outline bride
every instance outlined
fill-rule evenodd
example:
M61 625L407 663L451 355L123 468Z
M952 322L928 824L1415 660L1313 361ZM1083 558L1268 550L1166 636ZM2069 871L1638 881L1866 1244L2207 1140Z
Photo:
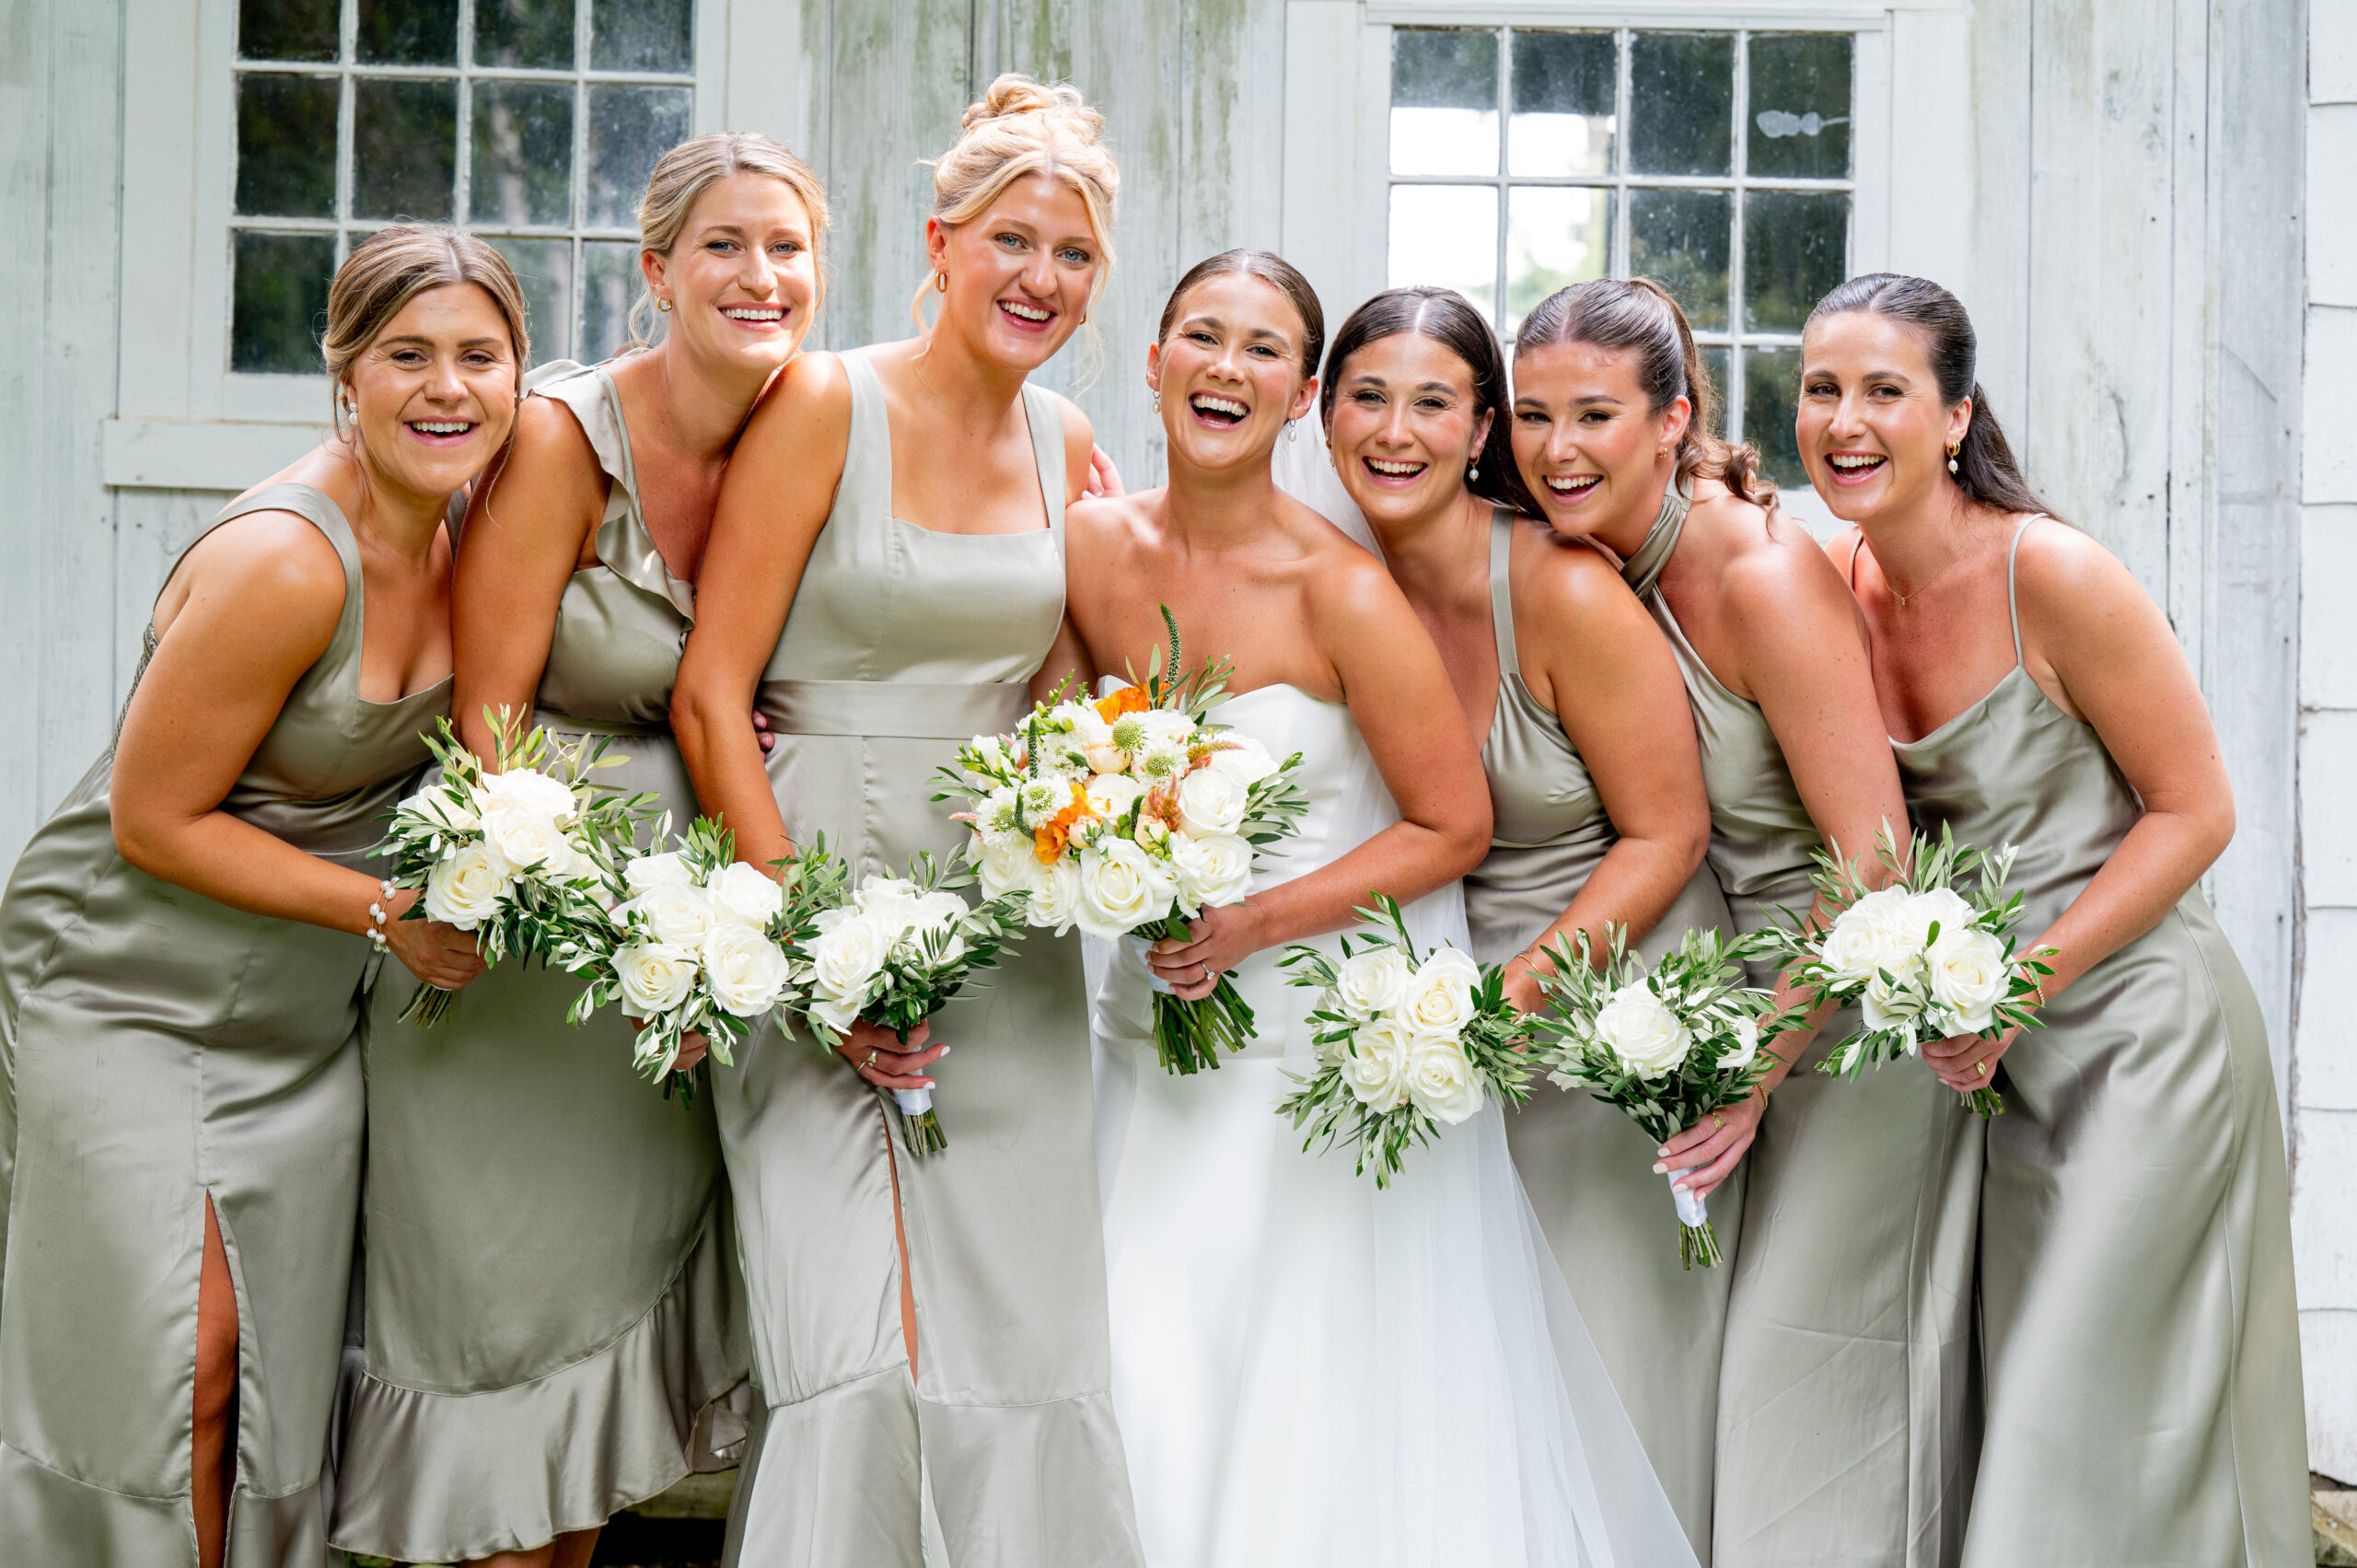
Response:
M1074 507L1068 527L1069 610L1097 669L1153 669L1164 657L1161 604L1176 614L1189 659L1232 658L1234 696L1213 714L1283 756L1299 750L1309 811L1245 903L1206 912L1186 941L1110 949L1097 1001L1098 1154L1104 1199L1115 1397L1147 1561L1155 1568L1366 1563L1399 1568L1650 1568L1695 1561L1555 1270L1512 1167L1495 1106L1409 1155L1406 1172L1382 1191L1343 1155L1309 1154L1273 1107L1310 1064L1309 992L1287 986L1275 960L1287 943L1329 947L1376 889L1401 900L1418 944L1468 944L1457 879L1487 851L1490 808L1475 747L1432 642L1377 561L1271 482L1271 449L1313 401L1324 324L1315 295L1296 270L1269 253L1232 250L1189 271L1167 304L1147 367L1167 439L1168 486ZM1149 978L1196 999L1230 969L1258 1020L1258 1039L1215 1071L1172 1078L1155 1063Z

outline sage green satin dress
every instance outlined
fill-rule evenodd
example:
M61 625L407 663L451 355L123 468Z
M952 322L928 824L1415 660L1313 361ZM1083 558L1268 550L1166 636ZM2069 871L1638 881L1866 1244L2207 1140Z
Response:
M1708 1560L1717 1365L1731 1268L1682 1270L1676 1212L1667 1179L1653 1170L1659 1146L1618 1108L1541 1082L1528 1103L1506 1119L1514 1161L1582 1317L1698 1557ZM1618 839L1594 783L1557 717L1533 696L1519 671L1509 566L1513 520L1502 511L1492 517L1490 583L1500 681L1494 716L1481 750L1495 817L1492 851L1464 884L1475 956L1485 963L1504 962L1525 949L1562 915ZM1726 926L1725 904L1707 870L1701 870L1656 925L1634 946L1651 958L1679 945L1687 929ZM1711 1217L1729 1261L1740 1255L1741 1171L1709 1198Z
M1093 1142L1093 1087L1079 938L1033 930L993 972L934 1019L934 1037L955 1047L932 1071L947 1150L921 1160L907 1156L892 1101L807 1035L765 1028L713 1083L742 1240L759 1380L769 1408L731 1527L731 1561L765 1568L916 1565L1102 1568L1141 1562L1122 1448L1111 1406L1104 1257ZM853 416L841 482L757 698L779 738L767 764L778 804L797 843L822 832L857 875L902 873L915 851L957 854L967 835L935 795L934 772L972 735L1011 730L1063 619L1063 429L1056 399L1036 387L1024 390L1048 527L1028 533L968 536L929 531L891 516L891 441L880 380L864 354L844 354ZM917 1319L918 1375L912 1384L903 1342L893 1215L898 1185Z
M1852 1011L1832 1016L1775 1091L1746 1163L1745 1248L1734 1265L1720 1381L1714 1557L1719 1568L1806 1568L1846 1563L1930 1568L1954 1561L1970 1454L1966 1430L1972 1255L1981 1130L1929 1072L1912 1062L1868 1070L1852 1083L1818 1073L1822 1057L1856 1025ZM1656 583L1681 538L1689 499L1673 489L1655 527L1623 570L1664 629L1688 683L1713 819L1708 862L1726 895L1737 932L1757 931L1786 910L1804 919L1813 902L1812 855L1824 845L1759 706L1727 690L1692 648ZM1753 983L1773 987L1775 965L1754 963Z
M1961 1557L1966 1568L2148 1564L2293 1568L2310 1562L2305 1420L2283 1147L2261 1012L2240 965L2197 887L2151 929L2095 966L2042 1010L2044 1027L2019 1035L1996 1071L2006 1113L1989 1123L1980 1206L1979 1288L1986 1423ZM1895 744L1903 785L1918 827L1982 845L2017 844L2012 884L2023 896L2022 938L2033 941L2084 889L2142 815L2142 806L2094 728L2060 710L2022 666L2015 612L2016 667L1982 699L1919 741Z
M742 1439L743 1417L714 1403L746 1379L749 1354L714 1120L707 1096L684 1109L632 1067L634 1029L610 1007L577 1029L565 1020L582 978L512 958L457 993L442 1023L424 1030L397 1019L415 983L391 971L374 993L365 1039L370 1138L365 1208L363 1365L347 1382L332 1540L346 1550L403 1561L447 1561L537 1547L665 1490L693 1468L716 1468L710 1445ZM669 574L645 527L621 404L607 371L558 361L532 371L527 389L573 412L611 487L590 566L575 571L563 591L533 715L557 734L612 737L599 783L660 796L677 830L693 819L696 800L668 726L668 701L693 607L692 587Z
M357 1041L365 981L381 960L360 935L240 912L130 866L115 851L110 805L110 748L26 847L0 905L0 1049L8 1057L16 1124L0 1329L0 1562L50 1568L159 1568L197 1562L190 1498L193 1380L205 1200L212 1199L238 1297L239 1344L236 1469L225 1561L234 1568L325 1564L328 1438L344 1331L362 1164L363 1081ZM328 495L305 484L277 484L234 503L206 529L261 510L298 513L331 540L345 570L345 601L329 647L299 679L220 808L320 858L363 869L388 812L427 754L420 736L448 705L448 681L386 704L359 696L365 585L350 525Z

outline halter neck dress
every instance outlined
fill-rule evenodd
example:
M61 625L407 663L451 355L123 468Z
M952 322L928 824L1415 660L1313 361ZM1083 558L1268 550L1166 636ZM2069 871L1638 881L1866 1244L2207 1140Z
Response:
M669 1102L632 1067L634 1029L611 1008L577 1028L565 1021L581 977L510 958L457 993L442 1023L424 1030L398 1019L416 982L392 971L375 991L365 1038L370 1149L365 1199L363 1363L347 1383L332 1540L344 1550L406 1562L455 1561L538 1547L665 1490L693 1468L716 1468L710 1445L742 1440L743 1416L713 1405L747 1377L749 1355L714 1121L708 1097ZM563 590L532 718L559 735L611 737L600 784L659 796L677 830L695 816L695 796L667 725L670 693L693 609L693 587L670 575L646 528L621 401L606 369L558 360L530 372L526 391L563 404L579 423L610 486L591 565L575 571Z
M1996 1070L2006 1113L1988 1123L1978 1284L1985 1425L1961 1557L1966 1568L2010 1568L2025 1562L2305 1565L2310 1557L2299 1323L2295 1312L2285 1156L2261 1012L2242 969L2197 886L2152 928L2101 961L2041 1010L2045 1026L2018 1036ZM2033 517L2016 530L2007 567L2015 667L1983 698L1918 741L1893 742L1910 810L1924 831L1950 826L1961 842L2019 846L2012 884L2024 897L2023 939L2033 940L2076 899L2142 815L2142 807L2096 732L2049 701L2023 664L2012 559Z
M933 1071L946 1151L909 1158L892 1101L808 1035L766 1028L713 1080L751 1298L757 1376L769 1408L731 1527L731 1560L767 1568L1011 1564L1105 1568L1141 1562L1122 1448L1111 1405L1104 1256L1092 1130L1093 1091L1079 938L1036 930L934 1022L933 1037L956 1047ZM842 478L756 699L779 738L767 765L785 826L797 844L823 832L854 875L902 874L918 850L946 860L966 834L934 799L934 772L973 735L1011 730L1062 622L1065 466L1061 407L1044 389L1023 389L1047 527L1013 535L935 532L893 517L890 434L882 383L866 355L843 354L853 410ZM917 1325L918 1373L912 1383L902 1335L895 1191L904 1222Z
M1853 1011L1831 1016L1772 1095L1746 1163L1745 1249L1734 1264L1718 1395L1719 1435L1713 1533L1718 1568L1811 1568L1838 1562L1928 1568L1952 1561L1962 1521L1974 1211L1981 1130L1930 1073L1915 1063L1893 1064L1846 1081L1819 1073L1818 1063L1857 1024ZM1725 892L1737 932L1759 930L1785 909L1804 918L1813 903L1812 854L1825 845L1759 706L1725 688L1691 646L1658 584L1681 538L1691 498L1673 488L1655 526L1623 570L1668 637L1685 679L1697 726L1713 826L1707 861ZM1753 983L1773 987L1775 964L1754 963Z
M1708 1562L1718 1358L1730 1266L1686 1271L1679 1266L1673 1199L1666 1178L1653 1172L1659 1146L1621 1111L1586 1094L1541 1084L1528 1103L1506 1119L1512 1156L1581 1315L1698 1557ZM1514 520L1502 510L1492 518L1490 587L1500 680L1493 719L1481 751L1494 812L1491 853L1464 883L1475 957L1502 964L1527 947L1567 909L1618 839L1588 770L1555 714L1537 700L1520 674L1510 569ZM1689 929L1728 926L1725 903L1705 867L1635 947L1650 958L1677 947ZM1742 1172L1710 1196L1711 1216L1729 1260L1740 1255Z
M225 1562L232 1568L293 1568L324 1562L328 1435L344 1332L362 1159L364 1083L356 1040L366 981L378 960L360 935L241 912L131 866L116 851L110 819L111 747L25 848L0 904L0 1132L14 1158L0 1175L7 1213L0 1326L0 1546L8 1562L142 1568L197 1562L191 1500L192 1395L205 1200L212 1199L238 1299L239 1359L235 1474ZM296 684L220 808L321 859L364 870L386 813L428 753L420 736L448 705L448 680L384 704L359 695L366 587L350 523L326 494L305 484L281 482L234 502L201 534L258 511L299 514L332 543L344 569L344 604L328 647ZM133 692L159 643L151 621Z

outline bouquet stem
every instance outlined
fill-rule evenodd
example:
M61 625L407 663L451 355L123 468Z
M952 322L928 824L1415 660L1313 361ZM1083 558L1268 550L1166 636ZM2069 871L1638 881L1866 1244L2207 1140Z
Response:
M1682 1269L1689 1271L1699 1262L1705 1268L1716 1267L1724 1258L1713 1225L1707 1214L1706 1198L1675 1185L1678 1179L1690 1173L1682 1169L1669 1173L1674 1203L1681 1225L1680 1250Z
M675 1094L682 1109L692 1109L695 1098L698 1075L702 1071L701 1063L697 1067L684 1071L675 1070L667 1072L663 1080L662 1093L666 1099L673 1098Z
M943 1128L932 1106L932 1098L930 1089L893 1089L894 1098L902 1114L904 1143L912 1157L921 1158L946 1150L948 1145Z
M422 1028L432 1028L442 1021L455 998L456 993L421 982L398 1016L401 1020Z
M1253 1040L1256 1023L1252 1009L1234 985L1230 973L1223 973L1210 995L1191 1001L1178 997L1150 968L1146 970L1154 999L1155 1045L1159 1061L1167 1072L1183 1075L1220 1067L1220 1051L1239 1051ZM1191 935L1188 922L1173 917L1158 932L1142 928L1129 938L1138 948L1142 962L1145 948L1158 939L1186 940Z
M2004 1108L2001 1095L1993 1086L1960 1092L1964 1107L1985 1120L2003 1113Z

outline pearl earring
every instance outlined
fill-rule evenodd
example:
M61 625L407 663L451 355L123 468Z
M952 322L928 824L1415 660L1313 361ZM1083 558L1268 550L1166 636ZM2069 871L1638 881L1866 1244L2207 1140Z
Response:
M1150 389L1150 396L1153 408L1158 412L1160 405L1160 396L1158 389Z
M1478 463L1469 464L1468 476L1468 482L1478 481L1480 470Z
M1958 455L1960 451L1960 444L1951 444L1948 449L1947 470L1953 475L1959 471Z

